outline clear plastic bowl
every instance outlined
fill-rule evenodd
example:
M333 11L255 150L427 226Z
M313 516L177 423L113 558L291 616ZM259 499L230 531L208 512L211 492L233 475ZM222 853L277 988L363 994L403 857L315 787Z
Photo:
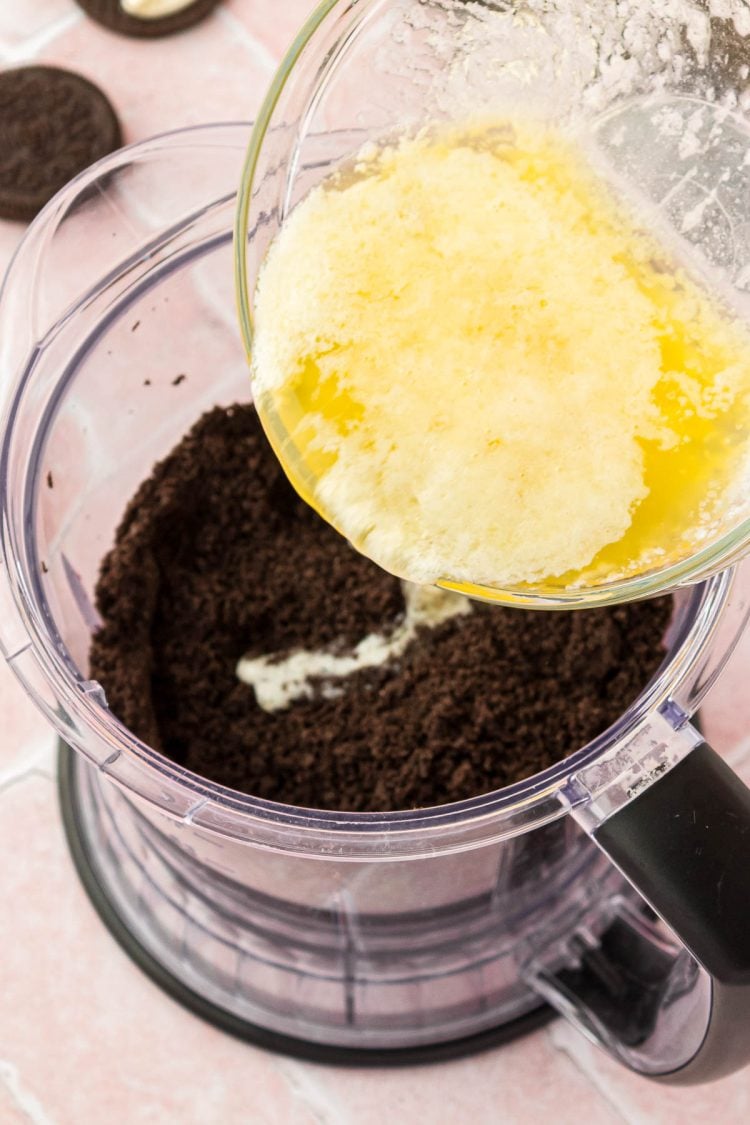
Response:
M540 1007L548 949L571 965L581 958L571 937L583 925L593 941L633 892L570 816L564 793L572 777L640 741L655 725L678 741L686 738L686 721L714 682L744 623L746 608L728 572L680 594L663 668L611 729L552 768L515 786L456 804L387 814L344 814L289 807L227 790L181 768L137 739L108 709L102 688L88 677L88 648L98 621L92 595L99 565L131 493L204 410L249 397L248 369L234 318L231 231L248 125L215 125L159 137L112 155L68 186L32 225L8 273L0 299L0 371L5 394L0 449L2 564L0 571L0 639L5 659L63 740L77 751L71 769L78 828L99 882L124 925L168 976L231 1018L289 1039L272 1042L305 1053L305 1044L377 1052L470 1041L472 1036L504 1026Z

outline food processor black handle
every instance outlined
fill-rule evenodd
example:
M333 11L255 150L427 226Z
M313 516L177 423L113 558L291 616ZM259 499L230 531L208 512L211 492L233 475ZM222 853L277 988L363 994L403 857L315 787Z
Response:
M679 1082L702 1082L723 1076L750 1062L750 791L731 769L704 741L700 743L675 765L600 824L592 833L594 840L674 932L710 978L710 1013L703 1038L693 1058L672 1072L654 1072L652 1076Z

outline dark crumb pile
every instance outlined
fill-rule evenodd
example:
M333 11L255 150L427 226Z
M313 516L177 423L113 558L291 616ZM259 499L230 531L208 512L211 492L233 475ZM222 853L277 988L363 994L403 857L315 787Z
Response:
M472 612L421 633L398 662L351 676L345 695L295 702L286 710L266 714L256 703L253 688L238 681L235 667L240 656L279 653L298 648L346 651L368 634L395 629L405 609L400 583L357 554L296 496L270 451L252 407L240 406L209 412L142 485L128 507L113 548L104 561L98 586L98 606L105 624L93 640L91 673L104 684L111 708L136 734L191 770L238 790L300 806L367 811L427 806L483 793L537 772L574 751L610 724L640 691L663 659L661 641L671 613L668 599L604 610L549 614L475 605Z

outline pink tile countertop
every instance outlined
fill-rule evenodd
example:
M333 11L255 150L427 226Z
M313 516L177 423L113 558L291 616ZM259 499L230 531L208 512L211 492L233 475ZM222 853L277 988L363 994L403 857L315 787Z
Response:
M683 1090L663 1088L626 1073L559 1021L513 1045L462 1061L399 1071L342 1070L312 1066L246 1046L207 1026L168 999L132 965L102 926L78 883L64 844L56 800L54 738L4 666L0 666L0 710L3 734L0 757L0 1125L81 1125L155 1123L210 1125L378 1125L382 1122L491 1125L537 1122L650 1125L697 1122L730 1125L750 1120L750 1070L711 1086ZM313 4L311 0L227 0L210 19L182 35L150 42L115 37L87 19L72 0L0 0L0 60L5 67L32 59L71 66L106 89L121 116L127 142L191 123L250 118L257 108L280 54ZM704 711L704 721L717 748L750 778L750 701L743 703L750 652L750 639L740 648ZM0 222L0 272L23 233L21 225Z

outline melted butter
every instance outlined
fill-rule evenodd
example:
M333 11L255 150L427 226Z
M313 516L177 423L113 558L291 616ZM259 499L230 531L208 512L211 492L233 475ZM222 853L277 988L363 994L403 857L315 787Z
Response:
M267 712L285 709L296 700L313 697L318 693L330 697L342 694L343 686L332 681L341 681L359 671L384 665L400 657L416 637L419 628L434 628L456 616L471 612L471 603L462 596L440 589L403 583L406 610L403 622L389 633L367 635L348 653L339 654L324 650L295 650L286 654L241 658L237 666L236 674L241 681L253 687L258 705Z
M278 455L302 496L365 554L396 575L422 584L446 579L456 584L582 586L634 574L684 558L724 530L746 474L750 340L744 329L649 236L636 228L573 145L548 130L504 126L427 135L363 155L355 170L319 186L297 206L269 250L255 294L256 332L252 369L257 406Z

